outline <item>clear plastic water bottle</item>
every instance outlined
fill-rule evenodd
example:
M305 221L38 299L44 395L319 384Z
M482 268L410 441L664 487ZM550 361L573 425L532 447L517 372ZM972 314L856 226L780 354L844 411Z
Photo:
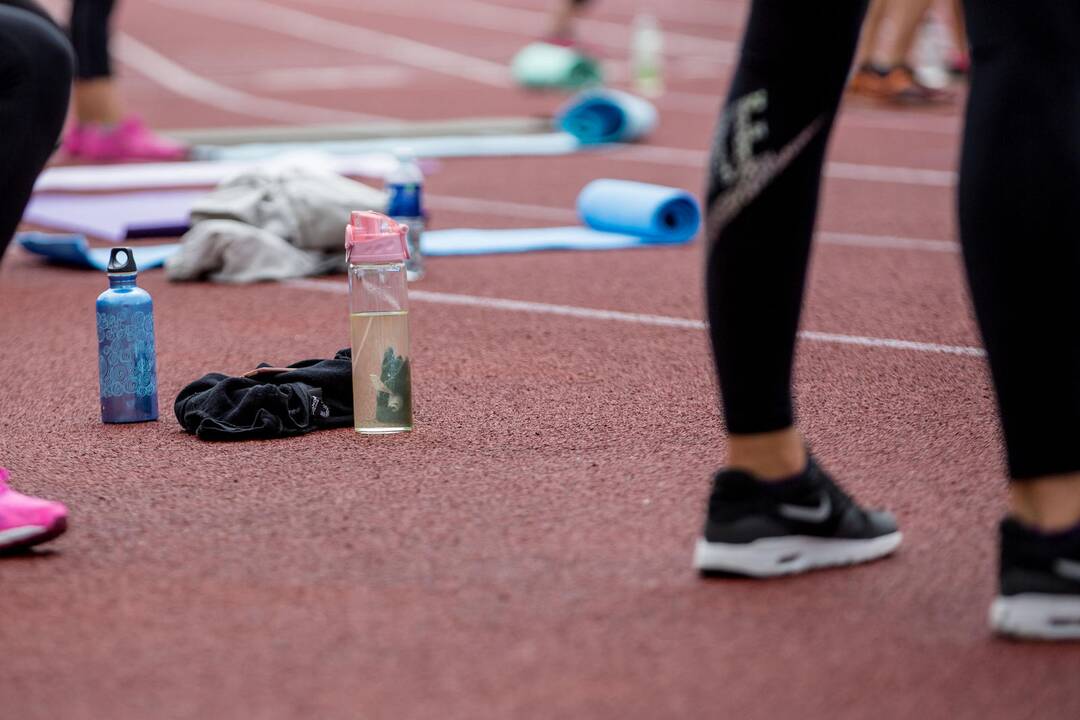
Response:
M425 223L422 199L424 175L412 152L404 148L395 152L397 159L397 167L386 177L386 187L389 197L387 214L398 222L407 225L409 229L408 238L409 255L406 265L408 281L420 280L424 273L423 261L420 245Z
M658 97L664 93L663 70L663 38L657 19L652 14L640 13L634 17L631 47L631 65L635 89L639 93L648 97Z
M155 340L153 317L153 304L150 294L136 285L137 269L131 248L119 247L112 250L107 270L110 287L99 296L96 303L99 361L100 398L102 420L106 423L127 423L157 420L158 413Z
M412 409L411 364L409 340L407 276L406 263L409 257L407 237L409 228L380 213L370 211L352 212L346 232L346 248L348 267L354 420L354 428L358 433L383 434L410 431L413 425Z

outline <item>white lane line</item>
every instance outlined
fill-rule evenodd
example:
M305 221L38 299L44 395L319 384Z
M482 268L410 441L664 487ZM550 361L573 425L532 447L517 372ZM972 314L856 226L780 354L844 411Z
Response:
M476 307L483 309L569 317L590 320L611 321L653 326L695 330L704 330L707 326L703 321L684 318L598 309L536 302L418 290L409 290L410 300L435 304ZM806 341L920 352L982 357L985 353L981 348L902 340L810 331L801 331L798 336ZM288 287L342 294L348 293L346 283L311 280L293 280L283 283Z
M969 346L959 346L895 339L859 336L811 331L799 331L799 339L818 342L863 346L877 348L885 348L920 352L949 354L976 357L985 357L985 352L982 348Z
M919 250L933 252L955 253L959 252L959 244L952 241L945 241L888 236L848 233L827 232L823 231L816 234L816 240L823 243L850 246Z
M950 187L955 184L958 175L953 171L935 170L896 166L871 165L830 161L826 163L824 170L825 177L839 179L939 187ZM701 168L705 167L709 160L709 151L645 145L635 146L618 146L604 156L615 160Z
M508 68L504 65L402 37L351 24L336 21L260 0L231 0L227 3L202 0L153 0L156 4L195 14L270 31L309 42L367 55L376 55L385 60L392 60L404 65L502 88L512 85Z
M222 85L190 71L128 34L118 32L112 39L111 50L114 56L129 67L177 95L226 111L266 120L305 124L331 121L348 122L386 120L382 117L260 97Z
M872 165L837 162L827 162L825 176L830 178L939 187L951 187L957 182L957 175L954 171L936 170L906 167Z

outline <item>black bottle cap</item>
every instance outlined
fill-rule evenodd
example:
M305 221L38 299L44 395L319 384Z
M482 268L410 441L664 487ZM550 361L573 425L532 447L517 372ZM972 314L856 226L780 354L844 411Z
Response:
M110 257L107 269L108 274L129 274L137 272L137 268L132 250L126 247L118 247L111 250Z

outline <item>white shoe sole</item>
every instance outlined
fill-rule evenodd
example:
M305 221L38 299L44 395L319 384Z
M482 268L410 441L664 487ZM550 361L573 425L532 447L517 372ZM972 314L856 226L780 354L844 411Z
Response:
M789 536L774 538L765 538L744 544L726 543L711 543L703 538L698 539L694 555L694 565L701 572L725 572L758 577L772 577L800 573L815 569L863 563L889 555L900 545L903 536L899 531L879 537L862 540L821 538L809 536Z
M32 525L26 525L8 529L4 531L0 531L0 549L3 549L10 545L14 545L19 544L35 537L46 533L48 529L44 526Z
M1011 596L1000 596L993 602L990 612L990 624L995 631L1004 635L1022 638L1048 640L1080 640L1080 596L1071 595L1067 596L1046 594L1027 593Z
M67 528L67 517L59 517L50 526L30 525L14 527L0 532L0 553L6 553L12 551L22 550L53 539L63 534Z

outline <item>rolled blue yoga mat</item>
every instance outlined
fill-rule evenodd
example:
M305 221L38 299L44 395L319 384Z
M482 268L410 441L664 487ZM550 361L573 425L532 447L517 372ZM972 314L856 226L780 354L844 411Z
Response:
M556 126L573 135L584 145L634 141L653 131L659 122L656 108L649 101L622 91L610 89L596 89L580 93L563 106L556 117Z
M700 226L700 212L696 199L690 194L680 189L630 181L604 179L591 182L578 196L578 212L585 226L512 229L455 229L426 231L422 237L422 248L425 255L438 256L526 252L544 250L602 250L682 244L693 238Z
M663 243L675 243L687 241L696 233L700 224L700 212L696 199L689 193L681 189L624 180L601 179L590 182L579 194L577 202L578 213L584 224L595 230L640 237L647 241Z

